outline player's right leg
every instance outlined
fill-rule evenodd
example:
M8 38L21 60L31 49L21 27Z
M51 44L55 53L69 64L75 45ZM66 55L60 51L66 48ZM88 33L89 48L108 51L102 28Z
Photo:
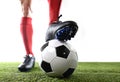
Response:
M23 62L18 66L19 71L24 72L29 70L33 68L35 63L35 59L34 55L32 51L32 38L33 32L32 23L32 19L29 14L30 14L31 8L31 0L20 0L22 8L23 14L22 21L21 19L20 29L23 41L26 52L25 58Z
M74 37L77 31L78 31L78 27L76 22L74 21L63 21L65 22L59 21L59 18L62 16L59 16L60 9L62 1L63 0L48 0L49 8L49 19L50 23L49 21L49 27L46 33L46 37L45 40L48 41L53 39L57 39L61 41L65 41L69 40Z

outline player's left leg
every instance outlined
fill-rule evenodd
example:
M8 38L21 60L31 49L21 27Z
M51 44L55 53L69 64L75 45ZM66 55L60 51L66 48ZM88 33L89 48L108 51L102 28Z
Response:
M18 67L19 71L24 72L29 70L33 68L35 63L35 59L34 55L32 51L32 37L33 33L32 22L32 18L30 17L30 13L31 7L30 9L31 4L31 0L20 0L21 2L23 13L23 15L20 26L20 29L22 36L23 41L26 53L24 60Z
M60 16L59 18L59 16L60 8L62 0L48 0L49 6L49 15L50 23L48 24L50 24L46 34L46 41L48 41L56 38L57 39L62 41L66 41L69 40L74 37L78 29L78 27L76 23L77 22L71 21L67 21L63 22L59 21Z

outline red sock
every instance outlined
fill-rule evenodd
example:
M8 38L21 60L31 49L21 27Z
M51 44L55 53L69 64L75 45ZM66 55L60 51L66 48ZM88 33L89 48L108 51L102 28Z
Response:
M48 0L49 6L49 14L50 20L49 24L53 23L53 22L58 20L59 13L62 0Z
M32 23L32 18L28 17L23 17L21 21L20 29L22 36L25 48L27 56L28 54L32 54L33 56L32 47L32 36L33 32L32 25L31 21Z

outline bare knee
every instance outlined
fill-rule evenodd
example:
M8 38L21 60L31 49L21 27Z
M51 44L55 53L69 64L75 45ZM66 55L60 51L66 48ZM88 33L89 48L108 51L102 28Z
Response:
M26 18L29 14L29 7L24 6L22 10L23 10L23 14Z
M20 0L21 2L21 3L23 14L25 17L28 16L31 10L31 0Z

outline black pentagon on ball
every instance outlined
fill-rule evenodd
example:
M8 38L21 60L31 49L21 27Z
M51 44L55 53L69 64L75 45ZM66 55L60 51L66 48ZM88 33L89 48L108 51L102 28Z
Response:
M47 42L41 47L41 51L42 51L48 46L49 42Z
M62 46L56 47L56 54L58 57L67 58L70 52L68 48L63 45Z
M42 61L41 65L42 69L46 72L52 72L52 69L50 63L43 61Z
M72 73L73 73L75 69L74 68L70 68L65 72L64 72L63 76L66 77L70 77L68 76L72 75Z

